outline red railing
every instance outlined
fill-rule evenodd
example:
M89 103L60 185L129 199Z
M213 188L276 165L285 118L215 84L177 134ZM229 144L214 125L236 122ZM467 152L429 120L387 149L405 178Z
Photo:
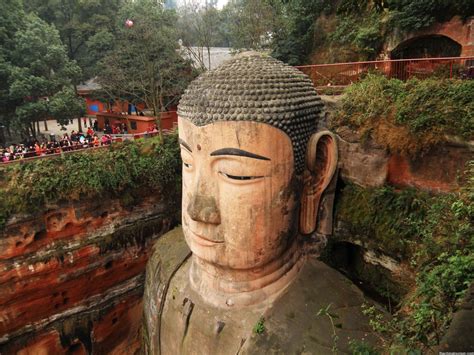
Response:
M401 80L405 80L416 77L422 79L433 77L445 78L466 77L472 77L474 65L474 56L468 57L428 58L412 59L390 60L358 62L296 66L302 71L310 77L316 88L331 87L345 87L361 79L369 72L377 72L383 74L389 78L396 78Z
M159 132L148 132L150 133L128 134L123 134L111 135L111 141L106 144L102 144L99 146L95 146L91 143L89 144L70 146L65 147L48 149L38 156L35 151L31 152L24 153L23 158L19 158L14 160L4 162L0 162L0 166L18 163L26 163L34 160L54 157L58 157L69 154L81 152L107 148L114 143L118 143L122 142L126 140L135 140L143 138L151 138L159 135ZM168 134L172 132L176 127L174 129L170 130L163 129L163 134Z

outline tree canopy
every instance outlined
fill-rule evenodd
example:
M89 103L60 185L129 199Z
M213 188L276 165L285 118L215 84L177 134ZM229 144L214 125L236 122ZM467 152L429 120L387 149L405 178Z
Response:
M181 57L178 51L178 38L174 25L177 19L174 11L167 10L160 4L152 0L128 1L118 14L116 26L116 37L113 48L102 61L99 81L107 95L113 99L125 99L133 103L143 103L157 115L161 111L166 110L171 104L176 104L180 94L192 78L193 74L190 64ZM133 26L129 27L124 25L127 18L133 21Z
M17 31L13 39L14 47L11 53L9 97L17 102L15 113L15 125L26 135L35 135L36 130L33 124L39 120L51 117L63 122L65 113L69 114L73 113L80 114L83 110L83 105L72 89L72 83L80 78L81 72L77 64L69 59L56 29L33 14L28 14L25 18L24 30ZM59 101L65 101L72 104L72 107L60 108Z
M6 0L3 10L0 15L0 38L1 42L0 53L0 123L9 129L13 127L23 136L36 135L37 129L35 125L40 119L55 118L60 122L73 115L80 115L84 109L83 103L76 95L72 89L72 83L78 80L81 74L80 68L68 56L55 27L46 23L34 14L26 14L20 0ZM68 101L69 107L58 103Z
M117 14L124 1L122 0L29 0L25 2L25 8L27 12L34 12L41 18L50 24L54 24L58 30L62 41L67 48L67 53L70 59L75 60L81 68L83 72L82 78L86 80L96 75L97 71L96 64L112 46L114 40L115 20Z

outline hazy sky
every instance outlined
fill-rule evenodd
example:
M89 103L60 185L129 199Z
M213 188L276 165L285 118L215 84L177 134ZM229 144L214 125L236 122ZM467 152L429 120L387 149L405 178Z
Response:
M229 1L227 0L218 0L217 7L220 9ZM177 2L178 6L182 4L183 2L183 0L177 0ZM198 0L201 4L205 4L205 0Z

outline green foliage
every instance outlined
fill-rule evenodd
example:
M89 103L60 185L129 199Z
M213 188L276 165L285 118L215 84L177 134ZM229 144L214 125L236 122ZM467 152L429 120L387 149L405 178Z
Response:
M256 334L262 334L264 333L266 328L265 327L265 321L264 317L260 317L260 318L256 324L254 325L253 329L253 333Z
M139 197L141 193L162 193L164 197L176 201L179 197L181 187L180 180L181 163L178 144L176 135L165 136L163 143L157 138L141 141L127 142L91 152L68 154L61 157L37 160L23 164L14 164L3 167L0 180L0 226L2 226L11 215L22 213L33 213L41 210L52 204L56 204L66 201L77 201L87 199L98 199L107 197L128 199Z
M427 150L436 144L447 139L446 135L459 136L468 140L474 138L474 82L469 80L428 79L424 80L411 79L405 83L395 79L389 79L382 75L368 74L365 79L352 85L347 88L341 105L332 124L337 125L347 125L357 130L363 135L372 135L376 142L394 152L413 155Z
M335 7L334 3L321 0L314 1L296 0L291 1L272 1L271 3L280 18L279 24L274 31L274 39L272 45L272 55L276 58L286 62L291 65L300 65L308 61L308 57L317 43L325 39L320 37L323 33L319 30L315 20L320 16L332 12Z
M217 9L217 2L213 1L208 1L203 5L196 1L188 1L178 8L178 18L177 27L179 35L183 45L187 50L193 52L188 54L198 61L203 70L208 63L204 63L203 52L204 48L215 47L229 47L230 43L229 39L232 20L229 16L229 4L221 11Z
M49 117L64 118L65 111L71 114L81 114L84 110L85 106L82 100L78 99L72 89L72 83L80 77L80 69L74 62L69 60L64 47L54 26L49 25L35 15L29 13L24 20L24 28L15 33L12 50L9 54L8 75L8 99L15 104L15 112L14 123L24 135L35 135L35 122ZM68 111L67 105L71 105Z
M365 306L364 313L370 317L370 323L374 331L383 336L387 347L394 349L412 349L411 353L420 353L419 349L429 349L438 345L449 326L453 311L455 311L469 286L474 280L474 258L473 249L468 250L458 250L452 253L442 253L419 271L417 279L415 292L405 300L400 311L390 320L385 319L374 307Z
M430 196L412 189L403 190L397 193L392 187L365 189L352 185L347 185L342 192L338 207L337 214L341 220L349 222L351 234L358 237L371 236L365 241L368 247L375 249L380 249L393 256L407 256L410 252L410 242L416 242L417 236L417 227L425 221Z
M101 63L101 71L98 78L103 90L113 99L119 98L136 104L143 103L156 115L161 111L165 110L169 105L176 104L180 94L193 77L193 73L188 62L181 57L177 50L178 40L174 25L177 19L174 11L165 10L161 4L153 0L138 0L136 1L129 1L121 8L117 18L117 36L112 50L106 55ZM123 25L128 18L135 22L131 28Z
M330 322L333 334L332 335L333 346L332 349L333 354L337 354L338 352L338 346L339 336L337 335L336 328L340 328L343 326L339 323L335 323L335 320L339 318L340 317L336 314L330 311L332 305L331 303L324 307L319 309L316 315L316 316L321 317L325 317L324 316L328 318Z
M442 333L446 330L449 323L449 314L456 309L456 303L464 294L474 278L474 254L470 253L466 253L466 250L457 250L453 253L443 252L435 259L435 261L424 267L418 276L417 281L417 290L409 305L412 309L415 315L408 325L411 332L407 334L416 340L424 342L436 341L435 345L438 344ZM428 337L432 334L436 335L433 340Z
M374 347L367 343L354 340L351 340L349 343L350 350L353 355L376 355L381 354Z
M457 15L466 18L474 14L474 5L472 1L466 0L452 0L448 1L442 0L419 0L415 1L409 0L388 0L386 5L391 12L391 17L392 26L396 27L405 31L413 31L422 29L431 25L435 22L443 22L449 20L452 16Z
M338 217L348 225L355 238L362 239L364 244L410 262L413 274L417 275L415 287L398 306L398 310L392 320L388 320L373 307L366 307L364 313L370 316L372 328L385 339L385 348L389 348L395 352L405 352L411 349L411 353L418 353L422 350L438 345L450 322L452 314L459 306L459 302L474 279L474 226L472 222L474 218L474 161L470 161L467 168L466 184L460 191L442 195L432 195L412 190L395 191L391 188L373 189L365 189L351 185L346 186L342 193L342 198L337 204Z
M435 22L444 22L459 14L464 20L474 14L474 2L467 0L422 0L418 1L408 0L350 0L328 1L317 0L313 1L295 0L268 0L276 12L278 26L274 27L273 56L293 65L306 64L317 62L336 62L375 59L382 49L383 42L390 36L401 31L415 31L431 25Z
M271 5L271 1L267 0L233 0L228 2L222 11L222 15L226 24L229 39L231 47L236 50L245 49L261 50L268 47L270 41L271 35L279 20L277 13L277 9Z
M376 12L369 12L357 15L350 15L344 14L338 16L338 23L334 32L330 34L328 38L331 44L341 46L348 46L361 55L359 59L368 60L374 60L381 49L384 41L382 22L383 15Z
M54 25L58 30L62 41L67 47L67 53L70 59L75 60L81 68L83 73L83 79L86 80L96 75L98 69L97 64L102 57L106 54L114 40L115 31L114 22L120 7L125 2L123 0L29 0L24 2L26 11L35 13L41 18L47 22Z
M69 121L75 118L83 116L86 112L85 107L86 107L84 99L75 94L74 90L70 87L66 87L54 95L49 99L49 106L48 110L51 117L56 119L58 123L66 125Z
M408 82L405 86L400 98L396 103L396 123L407 124L411 132L418 134L441 128L443 134L459 135L466 139L471 139L474 135L474 82L471 80L457 81L432 79L424 80L417 80L415 79Z
M9 84L13 66L11 62L12 58L11 58L14 47L14 36L16 32L24 26L24 15L20 0L6 0L2 2L2 10L0 13L0 125L10 126L13 115L14 117L15 107L17 101L9 95Z

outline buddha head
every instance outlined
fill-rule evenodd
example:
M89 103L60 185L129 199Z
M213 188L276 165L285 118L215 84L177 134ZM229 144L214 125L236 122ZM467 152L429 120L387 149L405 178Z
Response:
M235 270L239 276L232 276L236 280L256 279L266 269L269 273L295 258L296 235L312 233L316 227L319 198L331 179L335 169L336 153L334 137L329 133L316 133L318 121L323 105L309 78L298 70L268 56L256 53L243 53L226 62L216 69L205 73L191 83L181 99L178 109L179 136L183 166L182 224L186 241L198 263L223 270ZM236 288L246 289L245 284Z

